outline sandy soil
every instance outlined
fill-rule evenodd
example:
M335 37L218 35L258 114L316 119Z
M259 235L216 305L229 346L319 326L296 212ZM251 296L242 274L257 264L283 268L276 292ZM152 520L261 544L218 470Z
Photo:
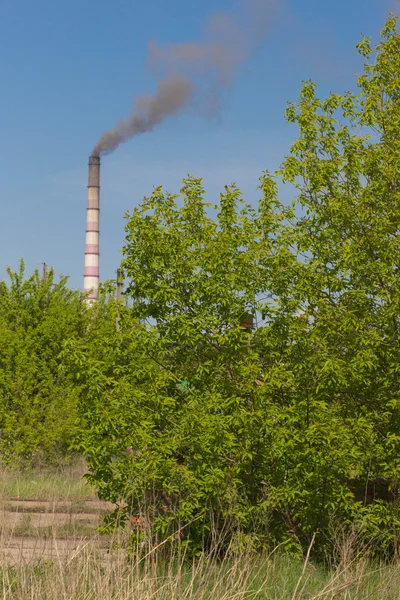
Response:
M37 501L7 499L0 501L0 561L2 565L7 564L34 563L40 560L55 560L64 559L84 550L86 545L95 545L103 555L106 542L96 531L102 515L113 510L114 506L110 504L97 501L61 502ZM83 538L74 536L74 531L82 530L83 526L86 534ZM60 536L60 528L64 528L64 534Z

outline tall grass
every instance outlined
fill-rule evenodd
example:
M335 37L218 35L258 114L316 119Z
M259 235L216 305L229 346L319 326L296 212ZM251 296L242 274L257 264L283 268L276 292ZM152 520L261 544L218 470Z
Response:
M184 600L232 600L247 599L270 600L331 599L335 598L361 600L400 600L400 565L375 565L365 560L353 561L328 571L307 561L297 560L278 551L268 556L259 556L249 553L228 555L222 560L212 555L205 555L193 560L186 560L178 548L168 561L157 553L157 549L128 559L126 553L115 543L114 548L107 552L98 545L95 540L81 541L80 546L65 555L55 539L53 557L24 563L21 555L11 561L0 554L0 598L18 600ZM0 543L4 553L7 549L7 539L2 539Z
M221 558L218 548L191 560L187 557L178 536L166 547L151 541L155 538L149 534L145 547L139 545L136 551L128 553L129 542L134 538L128 531L118 531L111 538L88 531L85 538L77 539L80 523L72 521L76 513L71 513L71 521L66 530L67 534L60 540L60 522L55 518L54 523L43 532L43 528L30 526L28 531L25 522L13 530L7 527L5 512L0 527L0 600L248 600L368 600L400 600L400 561L389 564L376 564L368 560L360 549L360 541L357 536L339 532L336 539L335 565L328 569L312 563L312 549L302 561L281 552L280 547L266 556L233 548ZM95 494L81 479L85 465L79 466L57 473L47 471L21 472L0 471L0 500L10 498L47 500L53 502L52 510L57 518L57 501L93 499Z

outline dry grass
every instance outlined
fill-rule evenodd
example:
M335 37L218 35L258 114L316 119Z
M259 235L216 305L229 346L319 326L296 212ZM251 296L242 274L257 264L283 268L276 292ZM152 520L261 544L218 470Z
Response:
M248 599L279 600L321 599L330 600L334 598L352 600L398 600L400 596L400 568L396 566L375 568L362 561L337 572L328 573L310 564L305 565L282 554L263 558L249 555L233 556L221 562L211 557L203 557L192 562L177 559L164 562L153 553L144 560L136 559L128 561L125 553L115 549L108 554L97 546L95 541L87 542L82 541L81 546L67 555L54 556L53 560L39 561L29 565L0 563L0 598L20 600L36 599L47 600L187 600L229 600Z
M56 523L49 525L38 525L32 522L31 515L25 514L22 521L12 528L12 536L17 537L48 538L52 539L91 538L96 534L96 524L88 520L76 520L72 518L67 522L59 522L55 519Z
M129 559L126 550L127 534L118 533L110 539L96 534L94 514L79 512L79 506L90 505L95 499L94 492L81 481L84 465L56 474L43 471L32 474L0 472L0 498L4 504L3 521L0 525L0 600L203 600L334 600L400 600L400 563L389 566L371 564L357 553L357 539L338 538L338 567L329 571L313 564L308 555L302 562L281 553L279 549L267 556L256 555L251 553L231 554L221 561L214 556L202 556L195 560L188 560L177 540L172 550L172 558L165 560L159 547L141 548L140 553ZM39 500L51 507L51 511L42 514ZM69 501L70 513L63 513ZM23 503L26 499L38 501L35 503ZM19 498L18 502L11 503L11 498Z

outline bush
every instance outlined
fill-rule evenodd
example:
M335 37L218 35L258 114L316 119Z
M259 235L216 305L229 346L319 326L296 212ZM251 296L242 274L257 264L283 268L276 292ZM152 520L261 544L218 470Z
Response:
M36 270L30 277L25 277L25 267L22 261L18 273L8 269L9 283L0 282L0 452L3 463L18 462L63 462L68 455L68 450L76 429L77 388L70 373L60 372L60 354L65 340L83 337L87 323L87 313L82 293L68 289L66 277L56 283L52 269L42 278Z
M353 481L363 482L364 489L380 477L395 499L399 473L400 403L398 386L400 293L398 256L400 223L400 111L400 40L394 19L388 20L374 56L367 39L358 45L367 62L359 81L359 95L331 95L325 100L318 99L313 82L305 82L298 105L288 104L287 119L299 126L299 135L277 176L298 188L298 197L290 208L278 202L276 178L265 172L260 183L262 194L257 210L244 204L236 186L226 187L214 214L205 202L201 179L185 179L180 199L158 188L127 219L123 266L129 282L126 294L132 305L120 308L121 326L118 335L111 331L87 351L71 345L70 355L80 369L82 431L79 446L88 459L91 481L97 485L101 498L122 502L126 515L153 523L159 536L178 531L193 551L212 543L211 531L238 531L238 527L256 546L281 543L295 552L307 547L316 531L315 551L331 551L333 522L358 531L366 544L374 543L376 551L393 551L397 543L398 504L357 495Z

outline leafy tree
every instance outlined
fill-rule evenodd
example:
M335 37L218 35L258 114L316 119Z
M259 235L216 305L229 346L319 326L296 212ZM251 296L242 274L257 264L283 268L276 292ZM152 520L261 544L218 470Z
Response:
M282 270L288 253L284 243L278 246L279 226L272 217L272 205L284 216L286 212L274 198L275 185L267 174L262 183L266 199L259 214L240 202L240 193L233 185L222 194L216 223L206 214L201 181L191 178L185 181L182 191L183 207L179 206L176 198L157 189L130 218L123 266L131 281L127 294L133 301L132 307L122 310L120 334L115 344L115 335L111 330L106 343L74 357L84 374L82 438L80 447L88 457L92 481L96 482L103 497L115 501L120 497L128 501L131 511L140 511L144 496L152 517L163 530L173 521L188 522L206 507L232 522L252 520L252 510L263 489L260 481L266 450L265 416L270 410L270 398L259 390L264 358L250 339L256 334L244 326L250 315L256 316L259 294L264 291L271 270L279 270L278 285L282 285Z
M390 503L399 474L399 279L400 41L394 17L388 20L375 50L365 38L357 47L367 62L358 82L358 94L331 95L325 100L318 99L313 82L304 83L298 104L289 103L285 117L299 127L299 135L276 176L298 188L297 197L289 208L278 202L276 179L266 172L259 181L262 194L257 210L245 204L235 184L226 188L214 213L205 202L201 179L185 179L180 198L158 188L127 219L123 266L129 282L126 294L132 305L120 307L120 330L117 337L108 322L105 342L85 349L72 343L66 353L80 372L82 432L79 445L88 458L91 478L104 498L124 501L127 513L152 521L163 534L184 525L188 544L211 541L213 533L238 528L256 544L284 541L288 548L306 547L316 531L319 549L330 543L332 522L354 527L382 550L395 547L400 519L395 503ZM387 492L370 504L369 489L379 478Z
M66 339L84 336L88 320L83 295L67 288L67 278L63 277L56 283L52 268L43 278L37 270L29 277L25 277L25 267L23 260L17 273L8 268L9 282L0 282L0 454L3 462L44 460L48 461L61 460L67 453L76 425L77 388L71 375L59 371L60 362L59 355Z
M315 84L305 83L298 105L288 104L287 118L298 125L300 133L281 169L282 179L296 185L299 191L298 199L303 215L297 222L292 235L302 266L295 284L296 293L302 298L302 319L296 323L294 334L298 356L297 376L299 400L302 395L310 451L304 451L305 461L294 478L305 483L301 496L291 504L299 522L307 522L305 511L310 490L305 472L319 474L321 482L316 491L320 498L321 513L326 521L335 510L347 516L356 516L366 530L384 544L395 542L399 519L395 506L383 508L381 503L362 508L350 492L352 487L360 485L366 501L368 482L382 477L395 495L399 470L399 311L399 228L400 224L399 165L400 38L396 30L396 18L390 18L382 31L382 40L374 52L368 39L362 40L357 49L367 60L363 74L358 79L359 94L331 95L323 101L316 96ZM300 447L295 444L293 455L298 456ZM287 487L296 487L289 477Z

